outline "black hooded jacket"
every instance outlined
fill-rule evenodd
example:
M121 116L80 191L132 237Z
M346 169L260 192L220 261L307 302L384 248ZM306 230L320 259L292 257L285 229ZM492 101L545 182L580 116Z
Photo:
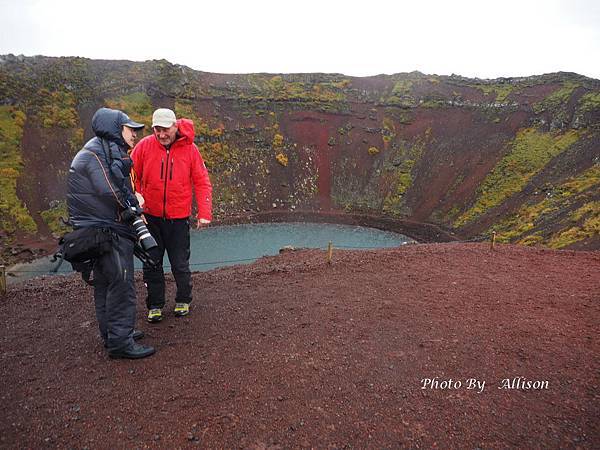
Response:
M120 213L129 206L139 206L133 191L130 179L131 161L124 149L126 145L122 137L122 127L128 117L120 111L101 107L92 118L92 128L96 136L87 142L74 158L69 169L67 193L67 203L70 222L75 228L88 227L109 227L122 236L135 237L130 224L123 222Z

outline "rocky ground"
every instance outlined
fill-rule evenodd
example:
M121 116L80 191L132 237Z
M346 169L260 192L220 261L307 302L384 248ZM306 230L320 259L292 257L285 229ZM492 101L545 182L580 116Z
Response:
M43 236L42 237L32 236L25 237L19 236L18 238L8 239L6 235L0 234L0 264L8 268L18 263L30 262L36 259L52 254L57 251L58 245L58 238Z
M143 284L138 275L139 327L147 333L144 341L157 347L156 355L141 361L109 360L98 337L90 291L75 275L39 279L12 286L0 303L3 321L0 343L1 448L399 448L600 448L600 347L598 337L600 318L600 253L545 250L502 245L491 251L488 244L411 244L398 249L361 252L334 251L332 264L327 264L325 252L315 250L291 252L262 259L253 264L194 274L195 297L190 317L177 319L171 315L172 299L163 322L155 326L143 322ZM174 284L169 281L168 290L173 298Z

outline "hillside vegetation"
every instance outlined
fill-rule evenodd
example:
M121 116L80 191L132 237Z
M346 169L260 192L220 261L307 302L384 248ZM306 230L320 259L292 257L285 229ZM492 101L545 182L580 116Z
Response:
M520 78L487 80L409 73L358 78L335 74L270 74L224 75L200 72L162 60L139 63L76 58L20 57L9 55L0 57L0 232L6 242L23 233L40 236L61 232L60 217L65 215L65 180L71 158L91 135L90 122L95 109L104 106L122 109L136 120L150 125L152 112L156 107L168 107L195 121L196 142L208 165L214 186L214 211L217 219L256 212L309 210L359 213L438 224L466 239L483 239L495 231L500 241L560 248L600 248L600 81L567 72Z

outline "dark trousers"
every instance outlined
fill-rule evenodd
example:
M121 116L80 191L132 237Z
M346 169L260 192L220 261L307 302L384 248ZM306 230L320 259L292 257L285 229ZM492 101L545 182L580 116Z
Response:
M148 252L153 260L160 262L156 268L145 264L143 270L144 280L146 284L148 293L146 301L148 309L163 308L165 304L165 280L162 262L166 250L177 288L175 302L190 303L192 299L192 292L191 275L189 266L190 252L190 236L189 219L167 219L146 215L148 229L157 242L158 246Z
M133 252L134 244L129 238L117 237L113 243L113 250L100 257L96 262L93 269L95 310L100 332L109 351L121 349L133 345L133 333L136 316L136 296L134 282Z

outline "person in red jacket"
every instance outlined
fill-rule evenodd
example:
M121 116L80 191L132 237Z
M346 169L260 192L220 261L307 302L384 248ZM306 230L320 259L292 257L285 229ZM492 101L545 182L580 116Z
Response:
M190 251L190 217L192 210L192 192L195 196L198 210L196 224L196 228L204 227L212 221L212 187L207 170L201 155L194 142L194 130L193 121L186 119L176 119L175 113L171 109L161 108L154 112L152 121L153 135L147 136L138 143L131 154L135 176L136 191L141 194L148 229L159 245L149 252L152 259L158 262L158 266L144 265L143 271L147 292L148 321L152 323L162 321L162 310L165 304L165 282L162 262L166 249L177 288L174 313L177 316L187 316L192 298L192 285L189 265Z

